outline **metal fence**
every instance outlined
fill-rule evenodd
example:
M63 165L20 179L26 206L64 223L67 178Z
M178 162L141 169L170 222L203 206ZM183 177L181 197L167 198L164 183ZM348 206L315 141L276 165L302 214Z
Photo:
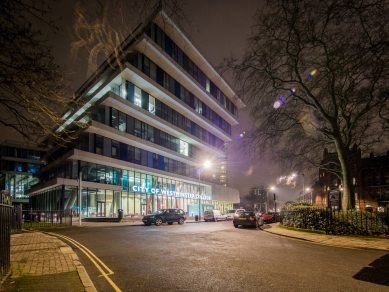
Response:
M12 206L0 204L0 284L7 277L11 270L10 257L10 238L12 222L13 214L13 208Z
M328 208L307 207L295 210L283 210L281 213L281 223L286 226L315 230L322 230L326 232L326 234L339 234L362 235L389 235L389 209L387 208L382 212L372 212L353 210L339 210Z
M31 209L27 210L21 210L20 221L18 218L17 223L21 222L23 228L41 227L60 226L72 225L72 215L71 211L51 210L42 210ZM13 227L16 228L15 224Z

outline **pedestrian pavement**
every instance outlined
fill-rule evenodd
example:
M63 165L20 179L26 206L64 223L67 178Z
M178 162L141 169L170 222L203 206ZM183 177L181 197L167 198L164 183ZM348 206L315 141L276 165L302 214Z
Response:
M278 223L274 224L271 224L269 228L265 226L264 231L278 235L307 241L319 244L338 247L347 248L357 249L374 250L389 251L389 237L377 237L355 236L343 236L320 234L319 233L296 230L289 229L284 227Z
M11 235L11 274L0 287L0 291L85 291L90 292L97 291L89 277L85 269L81 264L78 257L69 245L56 237L52 236L40 231L32 231L24 230L23 233ZM297 230L293 230L280 226L279 223L263 225L262 230L271 234L307 241L318 244L347 248L372 250L389 251L389 238L339 236L320 234ZM122 226L130 226L143 225L140 219L125 219L120 222L81 222L80 228L84 228ZM200 223L197 221L189 219L185 223ZM76 219L72 226L77 227L79 223Z

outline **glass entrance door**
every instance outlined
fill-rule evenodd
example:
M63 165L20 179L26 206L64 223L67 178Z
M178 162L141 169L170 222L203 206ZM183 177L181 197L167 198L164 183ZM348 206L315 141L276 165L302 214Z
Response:
M97 201L96 212L96 217L106 217L106 205L105 201Z

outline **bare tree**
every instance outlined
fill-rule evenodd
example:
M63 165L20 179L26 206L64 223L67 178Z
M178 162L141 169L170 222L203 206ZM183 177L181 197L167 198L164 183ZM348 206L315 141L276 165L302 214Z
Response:
M87 61L87 67L86 78L90 77L98 68L101 63L105 61L113 68L120 67L125 55L129 53L127 43L137 37L134 33L138 25L143 23L147 18L155 16L159 9L163 9L169 16L174 18L179 23L186 23L191 27L191 20L184 13L182 8L185 2L178 0L136 0L124 1L120 0L116 1L85 1L81 0L76 3L74 10L75 18L74 31L71 54L73 62L76 62L81 56L86 54Z
M388 125L389 71L389 35L389 4L387 0L303 0L299 1L269 1L264 8L256 13L251 34L248 39L247 49L242 60L227 58L224 66L232 70L240 90L239 94L250 108L255 127L246 136L247 146L260 157L269 157L284 164L285 169L304 170L321 168L334 173L341 179L344 191L343 200L343 207L347 209L355 207L355 199L349 162L351 153L350 148L355 144L365 153L377 147L384 148ZM337 154L340 166L336 169L320 163L324 147Z
M70 131L65 131L66 135L56 133L55 129L64 122L62 115L72 106L72 96L66 95L66 85L63 78L63 73L61 69L56 63L48 45L48 36L43 32L45 28L50 30L50 34L60 31L56 25L56 21L51 19L51 8L45 0L36 1L30 0L4 0L0 6L0 113L0 125L8 131L19 133L27 141L39 142L43 137L50 136L58 140L63 140L69 137Z

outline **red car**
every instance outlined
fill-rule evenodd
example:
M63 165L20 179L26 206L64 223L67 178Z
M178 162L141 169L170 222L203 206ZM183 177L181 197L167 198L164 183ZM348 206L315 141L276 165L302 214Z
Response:
M263 217L264 223L274 223L275 221L274 215L270 213L266 213L268 214L261 214L262 219Z

